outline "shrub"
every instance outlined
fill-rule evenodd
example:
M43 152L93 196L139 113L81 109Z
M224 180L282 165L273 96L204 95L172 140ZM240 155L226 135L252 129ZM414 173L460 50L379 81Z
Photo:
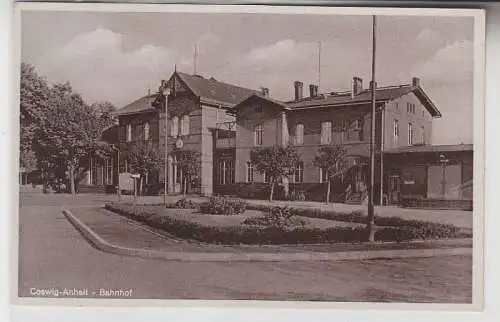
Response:
M232 200L225 197L217 196L212 196L207 203L202 204L200 207L200 211L204 213L210 214L229 215L237 215L243 213L246 209L247 203L241 200Z
M182 209L195 209L199 206L196 203L191 200L187 200L186 198L181 198L183 199L178 200L174 205L175 208Z
M249 218L244 221L243 224L250 225L256 225L261 226L274 227L278 228L282 230L288 230L296 228L304 227L306 223L304 219L294 216L289 207L281 207L277 206L269 209L269 210L264 216L258 217Z

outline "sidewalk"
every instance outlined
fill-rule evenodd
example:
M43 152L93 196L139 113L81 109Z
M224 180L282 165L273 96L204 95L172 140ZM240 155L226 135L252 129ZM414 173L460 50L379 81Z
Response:
M187 261L304 261L327 260L354 260L384 258L399 258L462 255L472 255L472 240L449 240L405 243L342 244L320 245L244 245L230 246L207 244L182 240L170 235L98 207L80 208L64 210L66 218L97 248L104 251L120 255L170 260Z

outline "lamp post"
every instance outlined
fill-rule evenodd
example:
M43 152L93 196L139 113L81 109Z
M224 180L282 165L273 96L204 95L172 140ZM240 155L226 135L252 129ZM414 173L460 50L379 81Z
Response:
M443 199L445 198L446 190L446 167L449 162L449 159L446 159L445 155L441 153L439 162L441 163L442 171L441 191L441 195Z
M162 83L160 88L160 92L164 99L165 109L165 144L164 167L164 204L166 207L167 199L167 191L168 187L167 183L168 161L168 96L170 93L170 89L168 88L165 80L162 80Z
M371 125L370 148L370 180L368 190L368 220L367 224L368 238L369 243L374 241L374 225L375 227L374 218L374 188L375 174L374 176L375 168L375 138L376 130L375 132L376 122L376 79L375 75L376 57L376 29L377 23L376 16L373 16L372 21L372 69L371 92Z

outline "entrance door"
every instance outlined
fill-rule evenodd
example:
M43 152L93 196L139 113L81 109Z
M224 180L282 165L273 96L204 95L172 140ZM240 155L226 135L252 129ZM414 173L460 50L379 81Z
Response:
M400 195L400 176L396 175L391 175L389 178L389 196L388 196L390 205L391 204L397 204L399 203Z

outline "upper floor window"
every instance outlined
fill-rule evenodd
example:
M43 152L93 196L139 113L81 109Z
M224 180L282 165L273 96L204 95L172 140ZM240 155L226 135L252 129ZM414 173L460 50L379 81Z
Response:
M330 121L326 121L321 123L321 144L331 144L332 138L332 122Z
M144 140L146 140L146 141L150 139L150 128L149 123L145 123L144 126Z
M399 121L396 119L394 119L393 122L393 141L394 145L398 145L399 141Z
M252 163L251 162L247 162L246 165L246 181L247 183L251 183L254 182L254 167Z
M423 126L421 126L421 135L420 142L421 144L425 144L425 127Z
M299 123L300 124L296 124L295 129L295 144L300 145L302 145L304 141L304 125Z
M413 145L413 130L412 123L408 123L408 145Z
M255 108L256 113L261 113L263 112L263 108L262 104L258 104Z
M422 117L426 116L425 115L425 108L422 108Z
M178 134L179 120L177 116L174 116L171 120L171 136L173 137L177 137Z
M127 142L131 142L132 140L132 128L131 124L127 124L126 129L126 140Z
M189 135L190 127L190 120L188 115L184 115L181 120L181 135L186 136L184 135Z
M263 124L257 124L254 128L254 145L262 145L263 143Z
M398 111L399 109L399 103L397 102L395 102L395 107Z
M299 162L296 167L294 173L294 181L295 183L299 183L303 182L304 178L304 164L303 162Z
M407 112L410 114L415 114L416 112L416 105L412 103L409 103L408 101L407 106Z

